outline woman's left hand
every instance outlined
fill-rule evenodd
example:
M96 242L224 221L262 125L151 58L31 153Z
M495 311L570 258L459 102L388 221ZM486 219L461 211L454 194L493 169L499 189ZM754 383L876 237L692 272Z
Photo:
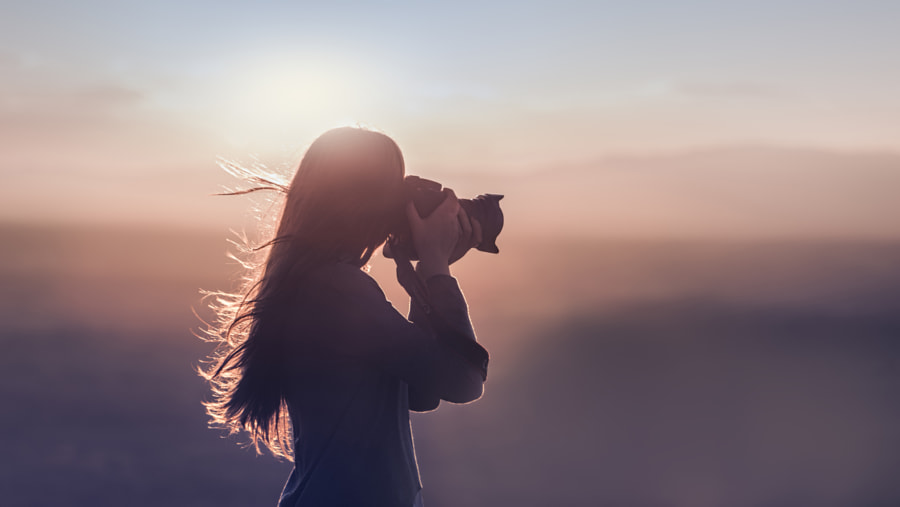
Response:
M463 257L470 249L479 245L482 241L482 229L479 222L476 219L469 217L463 208L459 207L457 216L460 226L460 233L455 247L449 259L449 263L451 264Z

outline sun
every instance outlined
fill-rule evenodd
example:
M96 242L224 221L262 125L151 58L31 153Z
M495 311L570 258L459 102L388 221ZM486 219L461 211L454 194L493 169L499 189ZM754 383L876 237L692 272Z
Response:
M346 72L320 65L315 67L307 66L296 68L275 69L259 73L249 84L246 95L247 107L264 115L272 117L289 116L300 114L317 116L338 109L345 109L358 103L361 98L353 85L353 79Z
M228 107L233 111L231 123L233 133L251 138L265 137L273 141L280 136L290 136L295 139L298 134L317 132L340 125L352 125L369 121L368 116L373 108L373 97L377 96L376 79L359 66L334 58L315 57L269 58L247 64L230 84Z

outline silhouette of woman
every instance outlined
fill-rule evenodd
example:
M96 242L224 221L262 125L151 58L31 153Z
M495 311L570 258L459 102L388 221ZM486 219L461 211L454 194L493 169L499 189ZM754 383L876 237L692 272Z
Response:
M206 331L220 344L202 374L211 384L214 398L205 405L213 423L235 433L245 429L258 452L262 443L275 455L291 458L295 465L280 497L279 506L422 506L421 489L409 425L409 412L436 409L441 399L464 404L482 396L487 354L475 341L466 303L448 266L481 241L481 225L467 216L450 190L435 212L423 218L400 196L405 172L401 151L391 138L377 132L347 127L328 131L311 144L289 186L275 237L267 246L266 260L247 278L247 287L241 294L217 298L218 323ZM398 219L408 221L419 260L415 269L426 290L429 314L412 303L408 320L396 311L375 281L364 270L372 254L385 242ZM486 359L479 365L460 352L460 344L480 350ZM441 327L428 323L438 317Z

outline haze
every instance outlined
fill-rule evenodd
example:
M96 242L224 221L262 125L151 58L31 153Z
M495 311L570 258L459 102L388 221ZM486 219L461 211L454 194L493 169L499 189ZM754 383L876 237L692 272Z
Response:
M900 505L900 340L900 65L900 3L867 1L416 2L0 1L0 384L0 396L10 408L0 422L4 505L181 505L274 505L291 465L254 454L209 428L201 403L210 391L193 370L212 347L193 336L212 315L197 289L236 290L240 266L226 258L228 229L258 228L246 218L251 203L271 210L265 196L210 197L224 186L240 185L217 166L217 159L267 166L288 178L314 136L335 125L364 124L393 135L405 153L409 172L441 181L463 196L502 192L506 220L497 256L474 252L452 267L466 296L479 341L491 352L491 370L483 399L412 418L426 506L626 505L714 506L805 505ZM389 260L375 255L370 272L402 313L408 301Z
M323 130L340 124L365 124L394 136L405 152L409 170L473 192L506 192L510 209L541 216L527 233L557 231L578 220L599 235L897 236L896 209L888 188L896 188L900 145L900 71L896 65L900 36L893 26L900 8L893 2L532 2L452 3L392 2L385 4L271 2L264 4L153 2L4 2L0 25L0 221L118 223L222 228L239 220L246 203L206 197L232 182L214 163L219 156L247 163L255 157L290 173L308 143ZM537 200L551 181L556 193Z

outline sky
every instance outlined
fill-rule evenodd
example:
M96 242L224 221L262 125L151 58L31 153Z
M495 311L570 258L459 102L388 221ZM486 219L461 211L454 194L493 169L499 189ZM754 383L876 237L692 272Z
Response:
M704 150L756 147L868 156L900 153L900 33L894 28L900 9L898 2L759 1L517 2L158 2L38 0L0 3L0 220L212 224L234 216L234 206L205 199L230 181L215 164L217 157L291 167L318 133L335 126L358 123L389 133L402 147L411 173L465 179L470 175L498 175L501 187L522 177L590 168L603 172L611 160L656 158L655 170L664 172L672 157ZM686 176L682 184L703 184L697 176ZM853 170L852 160L839 170Z

